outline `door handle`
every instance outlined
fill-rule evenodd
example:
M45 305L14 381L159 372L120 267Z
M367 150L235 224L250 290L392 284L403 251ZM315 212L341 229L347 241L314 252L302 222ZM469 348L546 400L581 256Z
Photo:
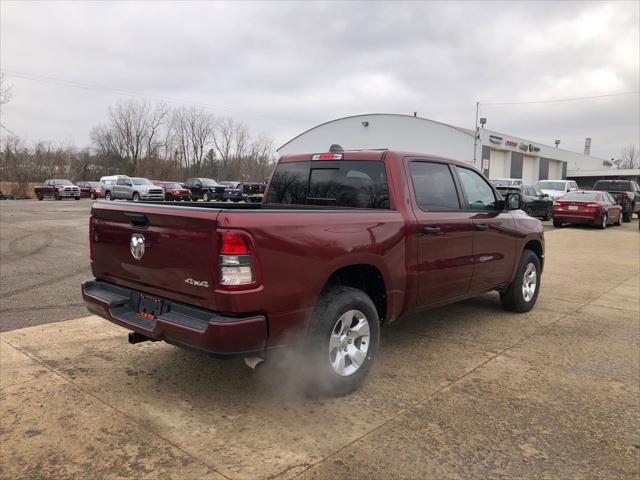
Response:
M423 228L423 232L428 235L439 233L441 232L441 228L439 227L428 227L428 226Z
M479 230L484 231L489 229L489 224L485 223L474 223L476 230Z

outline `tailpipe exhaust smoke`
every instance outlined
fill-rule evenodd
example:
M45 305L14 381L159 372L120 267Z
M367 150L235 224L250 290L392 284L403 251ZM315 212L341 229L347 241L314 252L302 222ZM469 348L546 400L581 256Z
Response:
M247 366L253 370L257 370L259 366L260 366L264 363L264 359L259 357L246 357L245 356L244 361Z

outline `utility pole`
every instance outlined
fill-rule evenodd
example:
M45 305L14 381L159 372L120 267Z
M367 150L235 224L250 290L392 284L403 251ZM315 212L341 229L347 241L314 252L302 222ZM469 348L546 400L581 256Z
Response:
M477 144L479 133L478 123L479 109L479 101L477 101L476 104L475 124L474 133L474 150L473 159L474 167L478 168L477 167L476 163L477 155Z

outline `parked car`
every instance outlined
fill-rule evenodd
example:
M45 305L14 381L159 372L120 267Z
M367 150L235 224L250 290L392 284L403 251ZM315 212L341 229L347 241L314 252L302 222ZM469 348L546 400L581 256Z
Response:
M609 192L614 199L623 207L623 218L625 222L630 222L634 213L640 215L640 187L635 181L627 180L598 180L594 186L593 190Z
M243 189L243 185L239 182L224 182L224 184L228 186L224 193L224 199L229 200L234 202L238 202L246 200L246 197Z
M189 178L185 183L185 187L190 190L192 199L195 200L201 199L206 202L213 200L224 200L224 193L227 187L224 185L217 183L215 180L207 178Z
M70 181L65 179L47 179L39 186L33 187L37 198L40 201L48 197L53 198L56 200L60 200L63 198L73 198L76 200L80 200L80 189Z
M0 200L14 200L15 198L13 195L9 194L4 194L1 190L0 192Z
M107 177L101 178L103 196L107 200L124 199L136 201L143 200L164 200L164 189L155 185L149 179L138 177L130 177L123 175Z
M173 182L153 180L152 183L164 189L165 200L170 201L187 201L191 200L191 194L190 190L184 187L178 182Z
M554 203L553 224L556 227L561 227L564 223L579 224L590 224L598 227L604 230L609 224L621 225L623 221L622 208L608 192L588 191L579 190L568 193Z
M77 185L80 189L80 194L81 198L90 198L94 200L102 197L102 186L100 182L82 181L77 183Z
M565 180L540 180L534 186L550 197L554 201L564 196L567 192L574 191L578 191L578 186L575 181Z
M541 217L544 221L549 220L553 213L553 200L550 199L548 195L544 193L535 186L525 185L520 186L497 186L496 189L504 196L508 193L515 192L521 195L523 202L523 209L530 217Z
M87 308L92 312L130 330L130 343L154 339L226 356L252 357L253 364L283 346L296 347L302 357L292 361L295 369L314 368L310 380L316 392L345 394L361 384L377 354L381 324L389 324L406 315L497 290L504 308L518 312L530 311L536 303L544 264L544 236L541 222L518 211L521 205L520 194L510 193L503 199L484 176L468 165L427 155L385 151L348 151L340 153L294 155L280 158L262 204L176 205L123 203L111 206L98 201L93 205L90 226L92 279L84 282L81 290Z
M265 184L261 183L254 182L252 183L243 183L242 186L244 197L247 202L258 203L262 202L264 194L266 188Z
M523 179L508 178L500 178L496 179L491 179L490 182L495 186L519 186L524 184Z

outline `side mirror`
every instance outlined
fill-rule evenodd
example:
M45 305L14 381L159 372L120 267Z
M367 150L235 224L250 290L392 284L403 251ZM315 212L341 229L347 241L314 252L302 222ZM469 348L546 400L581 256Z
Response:
M507 194L505 198L505 205L507 210L516 210L521 208L522 202L522 198L520 193L511 192Z

